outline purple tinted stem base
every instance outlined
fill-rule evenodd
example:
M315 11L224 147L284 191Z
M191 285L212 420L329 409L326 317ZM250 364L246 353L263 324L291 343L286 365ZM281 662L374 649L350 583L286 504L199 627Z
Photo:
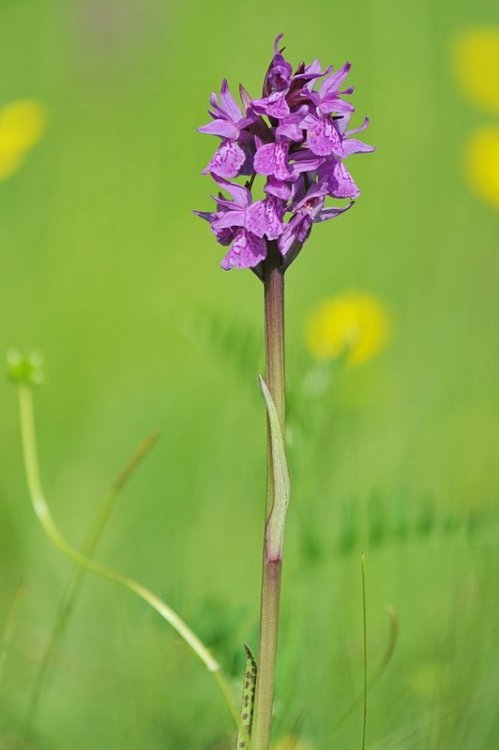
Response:
M282 560L270 559L264 539L260 626L260 637L255 704L251 743L252 750L268 750L270 744L277 647ZM263 272L265 322L266 382L276 407L283 436L285 431L285 378L284 355L284 272L282 268L282 259L275 243L270 242ZM268 426L266 523L274 501L274 483L271 458L270 431Z

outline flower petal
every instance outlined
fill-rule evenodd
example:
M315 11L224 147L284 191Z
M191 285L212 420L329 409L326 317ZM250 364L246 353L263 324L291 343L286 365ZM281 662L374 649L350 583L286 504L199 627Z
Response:
M267 245L265 240L255 236L243 229L239 230L233 243L228 253L222 261L221 266L224 270L229 270L233 268L241 269L253 267L265 259L267 251Z
M233 227L245 227L245 210L229 210L214 220L212 226L215 231Z
M275 196L280 199L285 201L289 199L291 195L292 189L291 184L285 181L279 180L272 175L271 174L268 178L264 188L264 190L267 194Z
M232 141L226 140L219 147L212 158L207 167L203 170L203 174L210 173L225 178L233 178L237 176L246 159L245 153L237 144Z
M242 208L247 207L251 202L251 193L245 186L230 182L222 178L214 177L215 181L227 192L232 196L235 206Z
M313 153L319 156L327 156L341 148L341 137L337 130L333 121L328 118L319 118L309 114L305 119L304 124L307 129L307 146Z
M362 123L359 127L347 130L342 129L341 125L345 124L345 128L348 124L349 118L343 117L340 126L340 132L344 132L348 136L360 132L364 130L368 127L370 123L370 117L365 117Z
M350 155L357 153L367 153L372 152L376 149L374 147L359 140L355 139L345 139L342 144L342 154L344 158Z
M352 176L345 167L341 160L331 160L325 164L323 168L319 169L319 179L327 182L329 194L333 197L340 198L356 198L361 194Z
M228 83L225 78L222 82L220 98L224 109L227 114L233 122L238 122L242 117L242 113L239 107L236 103L229 90Z
M223 245L230 245L234 238L235 233L232 228L218 228L214 226L216 219L221 217L222 214L211 212L213 213L198 211L192 212L203 219L207 220L210 224L211 229L218 242Z
M268 198L254 203L246 210L246 229L259 237L266 237L270 240L274 240L278 238L282 232L282 221L283 209L282 202L277 198L273 196L269 196Z
M314 223L319 223L336 217L340 215L348 210L355 204L352 200L350 203L345 206L341 207L332 207L324 208L318 213L314 219Z
M324 157L318 157L309 150L303 150L305 151L300 151L292 155L293 161L291 165L291 170L294 177L305 172L312 172L319 168L324 161Z
M272 175L279 180L289 180L293 177L289 169L287 161L289 145L288 143L272 143L261 146L257 149L254 160L254 168L257 173L265 175Z
M232 140L236 140L239 135L239 130L233 123L226 120L216 119L211 122L198 128L198 132L220 136Z
M239 91L241 99L246 112L251 105L252 101L252 99L250 95L242 84L239 84Z
M338 96L329 96L322 100L318 106L318 110L323 114L330 114L334 112L340 114L351 114L355 109L351 103L344 101Z
M301 123L297 122L282 122L276 129L276 137L282 139L286 139L292 141L298 142L302 140L303 136L303 132L301 127Z
M339 87L343 82L350 72L351 66L351 62L346 62L341 68L326 79L323 83L321 87L320 92L321 97L325 97L329 92L333 91L337 91Z
M286 224L283 232L278 241L278 248L281 254L285 257L291 250L294 252L304 243L310 233L312 225L312 221L311 216L305 215L295 215L288 224Z
M281 119L288 115L291 113L285 97L287 92L285 91L277 91L264 98L253 101L252 105L255 111L260 114L264 114L270 117Z

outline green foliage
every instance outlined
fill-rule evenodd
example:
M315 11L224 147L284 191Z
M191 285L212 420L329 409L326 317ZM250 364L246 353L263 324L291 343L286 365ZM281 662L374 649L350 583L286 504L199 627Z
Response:
M316 231L287 276L287 342L290 444L286 447L294 489L286 537L275 740L291 735L302 718L300 741L314 750L359 747L360 706L334 728L362 688L362 629L358 554L368 554L368 667L375 670L387 643L385 605L392 604L400 615L400 639L385 674L369 692L368 749L493 750L498 747L499 615L494 593L498 588L499 392L497 211L471 194L464 169L468 139L478 125L497 121L468 100L453 75L449 55L456 31L498 22L491 0L400 3L386 2L288 4L214 2L5 0L0 5L0 106L27 96L41 101L48 113L47 131L15 175L0 184L0 351L40 349L51 367L39 397L40 449L53 511L74 547L81 548L102 491L131 447L153 428L162 431L161 443L124 493L98 553L102 562L144 582L183 613L235 676L238 644L256 641L265 454L262 407L255 376L262 368L261 283L251 274L223 273L218 267L222 249L191 209L209 209L206 180L200 174L214 146L194 130L205 121L209 94L226 75L235 89L240 79L256 97L276 32L285 31L284 43L302 60L319 56L323 64L351 61L358 110L372 116L366 136L378 152L350 166L363 194L349 213ZM126 592L90 575L74 613L34 728L32 745L39 749L180 750L233 748L233 729L209 678L158 619ZM4 632L20 581L25 582L0 675L0 746L18 745L29 698L71 564L48 544L32 517L23 476L13 389L5 382L0 394L0 632ZM319 378L302 336L308 311L321 300L350 289L372 292L392 311L396 332L382 356L355 369L326 365Z
M335 556L357 554L364 549L402 549L404 545L414 543L425 545L432 539L444 544L447 539L463 533L476 538L491 520L491 514L470 511L459 516L435 507L435 503L424 497L409 497L405 492L386 497L376 493L369 498L366 513L364 503L352 498L336 504L335 527L332 531L335 544L331 544L331 533L321 527L320 519L309 513L300 525L300 544L303 561L308 565L315 565L325 558L326 549L334 550Z
M269 423L271 443L273 489L273 504L266 525L266 553L270 559L276 560L282 558L285 527L290 495L290 481L283 437L275 404L268 388L263 378L259 375L259 381L265 401Z

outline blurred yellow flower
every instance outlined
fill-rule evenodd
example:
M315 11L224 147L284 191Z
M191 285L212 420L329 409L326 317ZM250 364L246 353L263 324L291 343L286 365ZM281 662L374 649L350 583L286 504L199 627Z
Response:
M499 208L499 126L483 126L473 134L468 146L467 165L468 178L471 186L477 195L493 205Z
M347 362L352 365L364 363L383 349L388 339L391 326L388 313L376 298L368 294L360 292L348 292L336 297L325 300L310 313L306 327L306 342L313 355L320 359L329 359L344 356Z
M453 51L453 67L458 82L464 91L475 104L492 113L499 113L499 26L484 26L469 30L460 34L455 41Z
M22 100L10 104L0 109L0 181L8 178L19 168L22 163L25 153L39 141L44 131L46 120L46 113L42 106L34 100Z
M312 750L312 746L307 742L296 737L289 735L281 738L273 745L272 750Z

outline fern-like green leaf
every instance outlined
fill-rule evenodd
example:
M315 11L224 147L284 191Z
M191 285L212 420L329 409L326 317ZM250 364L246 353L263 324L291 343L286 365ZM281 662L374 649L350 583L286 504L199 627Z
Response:
M244 674L241 705L240 724L237 737L236 750L248 750L251 733L253 714L256 683L257 671L257 665L253 653L247 644L245 644L245 670Z

